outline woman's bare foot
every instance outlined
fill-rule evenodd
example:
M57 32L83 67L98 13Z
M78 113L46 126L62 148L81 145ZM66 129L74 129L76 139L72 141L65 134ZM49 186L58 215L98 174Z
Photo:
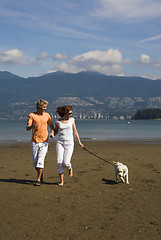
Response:
M61 182L57 185L62 186L63 186L63 182Z
M72 167L69 171L69 173L68 177L71 178L73 177L73 170Z
M59 174L60 178L60 183L57 185L62 186L63 186L64 182L64 173L60 173L62 174Z

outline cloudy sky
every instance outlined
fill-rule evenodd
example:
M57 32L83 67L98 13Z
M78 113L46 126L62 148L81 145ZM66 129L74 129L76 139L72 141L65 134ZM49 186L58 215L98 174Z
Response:
M161 79L161 0L24 0L0 0L0 27L1 31L0 44L0 71L9 71L22 77L38 76L49 72L60 71L75 73L82 71L96 71L108 75L131 76L138 76L147 77L153 79Z

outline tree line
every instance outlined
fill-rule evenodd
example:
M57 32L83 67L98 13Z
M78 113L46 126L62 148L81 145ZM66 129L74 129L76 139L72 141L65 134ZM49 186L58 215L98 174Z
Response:
M136 120L139 119L147 119L149 120L156 119L160 118L161 120L161 108L147 108L149 109L138 110L132 117L132 119Z

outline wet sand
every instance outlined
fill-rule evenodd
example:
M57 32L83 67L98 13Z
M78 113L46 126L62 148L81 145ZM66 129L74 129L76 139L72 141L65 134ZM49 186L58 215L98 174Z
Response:
M20 143L16 144L0 145L1 161L0 169L1 175L0 179L1 213L1 222L0 224L1 240L24 240L28 239L33 240L37 239L54 240L85 240L83 239L92 240L116 239L123 240L157 240L161 239L161 143L133 142L90 142L84 142L86 148L103 158L109 161L121 162L127 165L129 169L129 185L115 182L115 175L113 166L95 157L79 147L75 142L75 150L72 159L73 171L74 175L72 179L68 179L68 172L65 170L65 182L63 188L57 185L59 178L56 169L56 161L55 142L50 143L49 147L49 151L46 157L44 175L44 183L39 187L32 186L36 178L36 172L32 166L30 143Z

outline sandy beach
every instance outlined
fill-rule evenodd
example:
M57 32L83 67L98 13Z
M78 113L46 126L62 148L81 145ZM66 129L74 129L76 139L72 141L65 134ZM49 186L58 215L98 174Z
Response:
M0 224L1 240L24 240L28 239L33 240L37 239L54 240L102 240L106 239L133 240L157 240L161 239L161 142L147 143L149 142L100 142L84 142L86 148L103 158L109 161L121 162L127 165L129 169L129 185L115 182L115 175L113 166L95 157L79 147L77 141L75 144L75 150L72 159L73 171L74 175L72 179L68 179L68 171L65 172L65 183L62 188L57 185L59 178L56 169L56 159L55 142L51 142L49 146L49 151L46 157L44 173L44 183L39 187L33 186L36 176L36 172L32 166L30 143L23 143L0 145L1 159L0 171L1 173L0 185L1 205L1 222Z

